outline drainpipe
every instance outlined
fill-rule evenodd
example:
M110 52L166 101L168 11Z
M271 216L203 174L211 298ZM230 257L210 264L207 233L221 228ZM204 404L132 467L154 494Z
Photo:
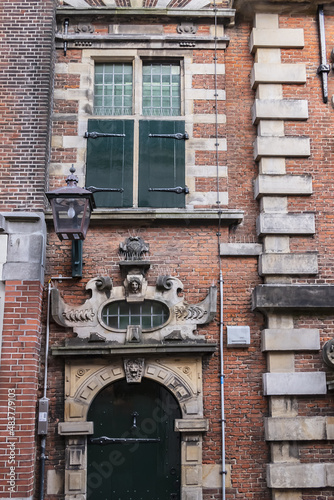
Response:
M225 500L226 488L226 473L227 475L225 460L225 416L224 393L224 363L223 340L223 289L223 280L222 271L220 270L219 282L220 284L220 369L221 399L221 424L222 446L222 472L221 470L222 478L222 500Z
M324 16L323 5L319 5L318 10L318 24L319 28L320 48L321 63L316 72L321 75L322 82L322 86L323 102L326 103L328 102L328 74L330 71L330 66L327 62L326 51L326 40L325 31Z
M43 397L39 399L38 420L38 426L37 433L42 436L40 446L40 489L39 500L44 500L45 476L45 462L47 458L45 454L46 446L46 437L48 430L48 420L49 400L47 397L47 388L48 366L49 343L50 329L51 294L52 287L51 282L53 280L65 280L72 279L72 277L59 277L51 277L48 283L47 306L46 331L45 346L44 380L43 389Z

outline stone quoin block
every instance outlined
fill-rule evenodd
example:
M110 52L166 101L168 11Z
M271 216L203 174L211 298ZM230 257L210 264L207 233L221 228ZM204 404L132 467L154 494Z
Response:
M306 68L304 64L277 64L255 63L251 73L251 86L254 90L259 84L267 83L271 84L275 83L286 84L302 84L306 83Z
M333 464L320 463L302 464L292 464L287 463L283 464L269 464L267 467L267 486L270 488L319 488L333 485L334 468Z
M253 310L259 310L265 313L268 311L282 311L283 309L289 312L296 310L304 310L313 311L320 310L326 312L331 313L333 309L334 299L334 287L331 285L275 285L268 284L264 285L258 285L253 291L252 304Z
M312 195L312 179L311 175L259 175L254 182L254 191L255 199L264 195L270 196L301 195Z
M292 418L265 418L264 422L265 424L265 439L268 441L296 441L324 440L328 439L327 432L327 417L294 417Z
M320 334L318 329L281 329L266 329L262 331L262 351L292 351L315 350L320 350Z
M314 214L260 214L257 220L257 233L259 236L268 235L288 234L290 235L315 234L315 219Z
M258 136L254 143L254 157L255 161L259 161L263 157L306 157L310 156L310 139L303 137L292 137Z
M252 108L252 117L253 123L258 123L259 120L304 120L308 119L308 102L304 100L268 99L256 99Z
M261 29L253 28L250 39L250 51L255 52L259 48L304 48L304 29Z
M327 393L326 380L326 376L325 372L298 372L294 373L267 373L263 374L263 387L264 395L268 396L289 395L319 395Z
M313 253L307 254L291 254L288 253L284 254L264 254L260 256L259 263L259 275L281 275L318 274L318 269L317 254Z

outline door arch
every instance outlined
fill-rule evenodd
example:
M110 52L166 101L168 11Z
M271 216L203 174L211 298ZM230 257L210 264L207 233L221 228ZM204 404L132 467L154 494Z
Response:
M88 439L87 500L180 500L181 464L180 432L175 432L174 427L175 419L181 419L181 410L175 397L163 385L143 377L141 384L128 384L125 379L118 380L102 389L93 400L87 416L89 421L94 421L94 435Z

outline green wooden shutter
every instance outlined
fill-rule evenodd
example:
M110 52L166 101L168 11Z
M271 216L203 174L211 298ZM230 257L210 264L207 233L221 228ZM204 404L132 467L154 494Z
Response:
M124 193L113 192L109 193L106 192L94 194L97 207L133 207L133 129L134 125L132 120L88 120L88 133L94 132L106 134L121 134L121 137L107 137L87 138L87 155L86 186L92 186L106 188L124 188Z
M139 125L139 207L156 207L165 208L176 207L181 208L185 206L185 193L179 194L168 192L155 192L149 191L149 188L173 188L178 186L185 187L185 140L165 137L150 137L150 135L172 135L178 133L185 134L185 126L184 121L170 121L150 120L146 121L142 120Z

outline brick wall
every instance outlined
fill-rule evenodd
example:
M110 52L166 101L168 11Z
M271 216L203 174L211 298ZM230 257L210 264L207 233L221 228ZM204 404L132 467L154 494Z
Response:
M38 386L38 377L40 366L41 308L42 294L42 287L39 282L25 281L7 281L5 290L6 298L3 326L2 351L0 373L0 403L1 407L0 424L0 445L2 452L0 460L0 496L4 498L27 498L33 495L35 483L36 451L35 430L35 421Z
M0 210L28 209L35 210L44 210L45 170L48 154L50 88L52 80L53 13L53 0L19 0L15 2L4 0L1 2L2 36L0 51L1 58L0 77L0 91L1 95L0 160L1 175L0 180Z

